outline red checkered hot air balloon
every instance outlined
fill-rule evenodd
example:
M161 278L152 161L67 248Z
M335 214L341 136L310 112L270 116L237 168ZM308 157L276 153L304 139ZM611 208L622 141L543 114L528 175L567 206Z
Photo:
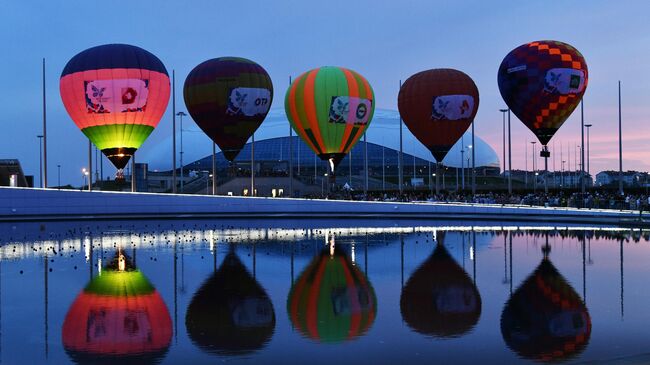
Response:
M498 86L503 99L512 111L537 137L539 141L544 147L542 155L548 158L548 152L546 146L553 136L571 114L580 102L586 89L588 81L588 69L584 58L580 52L569 44L557 41L546 40L528 43L520 46L511 51L503 60L498 71Z
M526 359L548 362L557 362L574 358L586 349L591 333L591 320L587 307L580 297L554 266L546 254L542 261L537 268L521 285L511 296L504 307L501 317L501 329L502 335L508 347L520 356Z
M60 93L67 112L81 130L109 159L119 169L123 169L129 160L158 124L167 107L170 94L170 82L165 66L156 56L139 47L123 44L107 44L88 49L74 56L65 66L60 79Z

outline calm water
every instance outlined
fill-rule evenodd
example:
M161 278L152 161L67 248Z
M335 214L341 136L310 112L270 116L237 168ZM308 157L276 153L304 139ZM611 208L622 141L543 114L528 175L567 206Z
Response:
M650 292L646 289L650 274L650 248L647 232L602 228L493 226L471 227L439 222L430 223L356 222L354 228L321 221L259 223L256 228L251 222L167 221L161 222L35 223L0 226L0 361L4 364L39 363L220 363L412 363L510 363L531 361L606 362L623 359L624 364L650 362Z

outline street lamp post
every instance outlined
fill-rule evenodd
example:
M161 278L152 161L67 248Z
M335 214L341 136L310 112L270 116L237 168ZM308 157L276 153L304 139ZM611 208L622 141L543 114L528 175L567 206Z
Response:
M172 156L173 154L172 163L172 193L176 194L177 190L176 181L176 114L175 91L175 70L172 70Z
M470 150L472 151L471 156L472 164L471 169L472 167L472 195L476 195L476 181L475 160L475 147ZM472 137L472 146L475 146L475 122L477 121L473 120L471 125Z
M590 139L589 137L590 127L592 127L592 124L585 124L584 127L585 125L587 136L587 147L586 149L587 153L586 164L587 176L590 176Z
M508 193L512 195L512 161L511 140L511 114L510 109L507 109L508 115L508 169L509 173L508 174Z
M534 192L536 192L537 178L536 169L536 165L535 146L537 142L535 141L531 141L532 147L532 157L531 155L532 160L532 164L533 180L534 180L533 183Z
M464 171L464 149L462 149L460 150L461 156L461 190L463 190L463 192L465 188Z
M44 188L43 179L43 169L42 156L43 158L42 149L43 135L36 135L39 140L39 180L40 188Z
M502 129L503 157L503 169L502 171L503 175L503 179L504 185L506 185L507 187L506 180L506 127L506 114L508 111L508 109L499 109L500 112L502 112Z
M60 170L61 166L59 163L57 166L57 184L59 191L61 186L60 179Z
M185 112L181 111L176 114L176 115L180 117L180 192L183 193L184 191L184 174L183 153L184 155L183 146L183 117L187 115Z
M91 191L90 185L90 181L88 179L88 183L87 182L87 180L89 176L89 172L86 168L82 168L82 173L83 183L84 187L86 184L88 184L88 192L89 191ZM83 191L83 188L82 189Z

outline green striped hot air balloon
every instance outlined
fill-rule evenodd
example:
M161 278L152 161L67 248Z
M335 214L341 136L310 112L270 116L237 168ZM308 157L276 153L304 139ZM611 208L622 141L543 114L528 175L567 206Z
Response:
M304 73L297 78L288 89L285 98L285 112L293 128L311 149L323 160L329 161L332 174L337 165L352 148L370 125L374 111L374 93L371 86L365 78L356 72L345 68L328 66L314 69Z
M333 251L325 249L311 261L309 265L302 273L292 287L287 300L287 309L292 325L298 329L303 336L319 342L332 343L347 341L361 336L367 332L372 325L376 316L377 304L374 290L367 278L351 260L345 252L336 246Z

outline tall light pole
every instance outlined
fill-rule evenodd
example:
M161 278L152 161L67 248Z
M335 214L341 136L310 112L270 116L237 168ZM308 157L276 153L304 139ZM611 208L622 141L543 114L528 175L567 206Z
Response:
M172 146L172 156L173 154L172 163L172 193L176 194L177 190L176 179L176 157L177 159L176 152L176 114L175 91L175 70L172 70Z
M368 150L367 137L366 133L363 134L364 142L364 155L365 153L364 160L364 176L365 180L364 189L364 195L368 195L369 184L368 177Z
M590 176L590 137L589 139L590 133L590 129L592 126L592 124L585 124L586 131L587 135L587 146L586 150L587 150L586 164L587 176Z
M212 177L212 195L216 195L217 193L217 178L216 151L216 144L214 141L212 144L212 173L210 177Z
M251 149L251 192L250 196L255 196L255 162L254 157L255 137L255 133L252 134Z
M511 114L510 109L506 109L508 110L508 163L509 169L508 167L509 172L508 177L508 191L510 195L512 192L512 161L511 140Z
M88 190L92 192L92 172L93 168L92 157L92 143L89 138L88 141L88 167L89 165L88 174L88 181L89 179ZM132 160L133 162L133 158L132 156Z
M619 148L619 194L622 195L624 194L623 187L623 178L622 155L622 123L621 100L621 83L619 79L618 84L618 114Z
M535 141L531 141L532 147L532 163L533 181L534 179L533 184L534 192L536 191L537 179L537 175L535 174L536 170L536 165L535 146L537 142Z
M403 127L403 122L400 114L399 142L400 151L399 149L398 168L398 176L399 192L402 193L403 191L403 133L402 131ZM399 87L401 91L402 84L401 79L399 82Z
M176 114L176 115L180 117L180 172L180 192L183 193L184 191L184 172L183 155L184 154L183 147L183 117L187 115L185 112L181 111Z
M581 108L581 145L580 151L581 157L580 155L581 166L580 170L581 190L582 197L580 206L584 205L585 183L585 133L584 110L584 99L580 102Z
M60 179L60 170L61 166L59 163L57 166L57 184L59 191L61 186Z
M42 136L43 140L43 159L44 161L42 171L43 171L42 180L41 184L43 188L47 188L47 134L46 111L46 95L45 72L45 58L43 58L42 63L42 104L43 126Z
M472 195L476 195L476 182L475 161L475 152L476 148L472 148L471 150L472 152L471 156L472 162ZM472 135L472 146L475 146L475 120L473 120L471 125Z
M382 191L386 192L385 191L385 151L385 147L383 143L382 144Z
M460 152L461 154L461 190L463 190L463 192L465 188L464 169L464 148L461 148Z
M43 156L42 149L43 135L36 135L39 140L39 180L40 188L44 188L43 179L43 165L42 160Z
M575 187L577 190L578 186L578 182L577 178L580 171L580 177L581 175L582 168L581 161L578 161L578 155L581 148L581 146L580 145L576 145L576 148L574 152L574 165L576 164L578 165L576 169L576 176Z
M503 139L502 137L503 145L503 169L502 171L503 175L503 179L504 185L506 185L507 187L506 180L506 114L508 111L508 109L499 109L499 110L502 114L502 123Z
M295 197L294 196L293 190L293 129L290 123L289 124L289 193L291 198ZM292 79L290 75L289 77L289 84L291 87L292 81Z

